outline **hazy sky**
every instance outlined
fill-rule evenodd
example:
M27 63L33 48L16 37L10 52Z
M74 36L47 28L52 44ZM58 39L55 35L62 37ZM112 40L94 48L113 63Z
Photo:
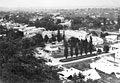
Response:
M88 7L119 7L120 5L120 0L0 0L0 7L33 7L48 8L73 8Z

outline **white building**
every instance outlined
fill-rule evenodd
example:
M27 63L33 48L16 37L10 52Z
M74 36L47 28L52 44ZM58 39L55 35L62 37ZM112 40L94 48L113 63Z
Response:
M25 37L30 37L34 36L38 33L41 33L47 29L43 28L40 28L32 27L28 27L23 30L24 32Z
M110 45L109 53L110 52L114 53L119 50L117 49L120 49L120 43L115 43L117 44Z
M105 37L107 41L108 42L112 42L113 43L117 41L117 35L110 35Z
M55 45L48 45L44 48L44 52L45 50L48 54L49 52L49 55L52 55L53 53L57 53L58 50L59 52L59 46Z
M103 39L96 36L92 36L93 45L98 45L103 44L104 40ZM90 37L86 38L88 39L89 42Z
M114 58L114 54L113 56L108 56L100 57L102 58L96 61L91 63L90 66L91 68L95 68L108 74L115 73L116 77L119 78L120 78L120 59Z
M97 80L101 78L100 76L95 69L91 69L83 71L77 69L70 67L72 68L66 69L68 68L64 68L64 70L60 72L57 73L60 74L60 79L66 79L70 76L74 76L74 74L78 76L79 74L80 73L85 76L85 79L83 80L87 81L87 79Z

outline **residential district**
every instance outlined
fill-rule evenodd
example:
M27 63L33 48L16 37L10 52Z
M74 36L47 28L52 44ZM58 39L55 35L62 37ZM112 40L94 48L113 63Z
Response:
M0 69L0 82L7 83L120 83L120 26L120 10L118 9L79 9L75 10L52 10L45 13L43 9L41 12L15 11L0 12Z

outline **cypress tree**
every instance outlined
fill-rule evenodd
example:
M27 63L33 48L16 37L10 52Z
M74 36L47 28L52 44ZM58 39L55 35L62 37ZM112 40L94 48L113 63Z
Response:
M64 46L66 42L65 35L65 31L63 31L63 42Z
M56 37L53 33L52 35L52 39L51 37L53 43L54 42L56 41Z
M78 44L76 44L75 51L75 55L78 56Z
M117 19L118 25L119 28L120 26L120 17L119 15ZM118 30L118 29L117 28L117 30Z
M57 39L58 42L62 41L61 34L60 35L60 30L58 28Z
M66 58L67 60L68 54L68 45L66 41L65 40L65 44L64 55Z
M92 37L90 35L89 47L90 54L92 54L93 48L93 43L92 45L93 40L92 42Z
M84 47L85 53L87 56L88 50L88 42L86 38L84 41Z
M48 42L49 38L47 35L45 35L44 40L46 43Z
M84 50L83 45L83 40L81 38L81 41L79 43L80 53L82 57L83 52L83 48Z
M73 48L74 47L70 46L70 55L72 58L73 54Z

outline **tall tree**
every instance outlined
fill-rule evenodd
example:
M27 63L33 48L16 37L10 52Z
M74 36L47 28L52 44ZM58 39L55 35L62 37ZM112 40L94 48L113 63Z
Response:
M86 56L88 52L88 44L87 37L84 41L84 49Z
M64 55L66 58L67 60L68 54L68 45L66 40L65 42L65 46L64 51Z
M65 34L65 31L63 31L63 38L62 36L63 40L64 46L66 42Z
M92 54L93 49L93 45L92 42L93 44L92 38L90 35L89 47L90 54Z
M44 40L46 43L48 42L49 38L47 35L45 35Z
M74 47L70 46L70 55L72 58L73 54L73 48Z
M84 42L81 38L81 41L79 43L80 53L82 57L84 47L83 46L83 42Z
M63 31L63 41L65 41L65 31Z
M118 27L120 28L120 17L119 15L117 19L118 23Z
M78 56L78 44L76 44L75 49L75 55Z
M103 21L104 25L106 25L106 22L107 20L104 16Z
M51 38L54 43L56 41L56 37L53 33L52 35L52 38Z
M103 49L105 53L108 53L109 51L109 46L108 45L104 45L104 48Z
M62 37L61 36L59 28L58 30L57 36L57 40L58 42L62 41Z

